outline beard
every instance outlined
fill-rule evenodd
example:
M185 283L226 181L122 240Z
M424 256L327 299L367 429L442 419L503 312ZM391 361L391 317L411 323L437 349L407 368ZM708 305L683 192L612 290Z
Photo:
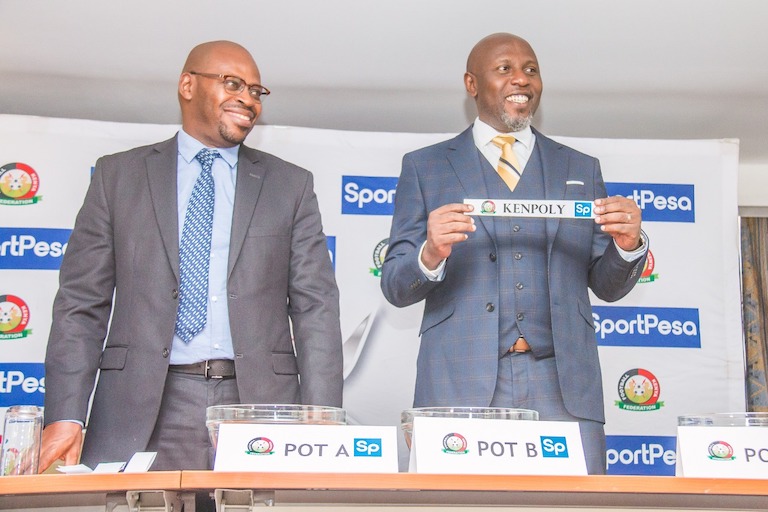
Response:
M503 111L501 115L501 119L507 128L509 132L519 132L527 128L531 124L533 117L533 113L531 112L527 115L514 117L505 111Z

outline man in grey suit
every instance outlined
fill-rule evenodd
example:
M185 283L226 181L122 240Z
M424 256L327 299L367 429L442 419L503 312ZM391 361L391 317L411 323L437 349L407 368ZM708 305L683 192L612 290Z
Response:
M43 471L59 458L72 465L80 453L82 427L88 419L81 460L89 466L106 461L125 461L137 451L158 451L152 470L211 469L212 450L205 424L207 406L238 403L273 403L342 406L342 361L338 293L310 172L242 143L255 124L267 93L252 55L238 44L219 40L194 47L185 63L177 86L183 126L173 139L102 158L98 161L62 264L45 364L47 385L41 466ZM188 226L207 226L208 234L200 238L187 236ZM194 311L194 302L200 303L192 322L181 311ZM87 407L96 381L90 417ZM206 222L197 220L207 210ZM202 282L199 294L192 291Z
M602 383L588 287L602 300L617 301L631 290L642 271L648 243L641 231L641 212L632 200L621 197L607 198L598 160L551 140L529 126L540 100L542 85L537 58L527 41L503 32L486 37L471 50L464 79L466 89L475 100L479 114L473 125L455 138L405 155L396 194L394 215L381 284L387 300L401 308L425 299L414 406L489 406L537 409L542 420L579 421L589 473L605 472L605 443ZM595 201L596 219L476 217L467 216L473 207L462 203L466 198L576 200ZM514 140L495 139L500 135L514 135ZM510 143L513 154L505 153L505 143Z

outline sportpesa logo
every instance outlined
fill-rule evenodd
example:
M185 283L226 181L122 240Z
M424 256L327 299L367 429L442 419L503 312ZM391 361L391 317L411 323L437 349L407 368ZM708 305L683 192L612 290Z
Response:
M700 348L701 344L698 309L686 308L619 307L615 306L593 306L593 318L598 344L604 346L670 347L681 348Z
M393 177L347 176L342 176L342 214L371 215L392 215L394 211L394 201L398 179Z
M8 407L12 405L34 405L43 406L45 389L44 363L0 363L0 407Z
M40 197L36 197L40 183L39 177L33 168L23 163L17 162L3 165L0 169L0 205L27 205L37 203L43 199Z
M71 233L70 229L14 228L0 228L0 269L33 269L58 270L66 250L68 240Z
M694 185L680 184L617 183L606 183L606 188L609 195L621 195L634 200L642 211L642 221L673 222L680 222L691 223L695 222L695 190Z

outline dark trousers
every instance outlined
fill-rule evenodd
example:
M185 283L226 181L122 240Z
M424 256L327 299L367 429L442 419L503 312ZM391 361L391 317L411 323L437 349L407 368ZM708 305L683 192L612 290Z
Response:
M239 396L235 379L206 379L202 376L179 373L169 371L166 381L160 412L146 451L156 451L157 455L151 470L205 470L213 468L214 452L206 425L206 410L209 405L239 404Z
M575 417L566 410L560 389L558 376L554 357L537 360L531 352L505 354L500 360L496 387L491 406L530 409L538 411L540 420L553 421L570 421L579 423L588 474L606 474L606 445L604 427L602 423ZM585 401L593 398L584 396Z

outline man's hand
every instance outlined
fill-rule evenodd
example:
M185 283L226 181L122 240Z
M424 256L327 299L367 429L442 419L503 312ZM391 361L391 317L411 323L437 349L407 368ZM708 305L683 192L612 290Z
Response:
M65 465L72 465L77 464L80 454L82 439L82 427L77 422L63 421L48 424L48 426L43 429L39 469L40 474L46 470L58 460L63 460Z
M634 200L621 196L614 196L595 200L595 222L601 225L601 229L612 236L618 246L624 250L630 252L639 248L641 241L640 233L641 229L641 211Z
M451 254L453 243L465 241L468 237L468 232L474 232L476 228L473 218L464 214L473 210L473 206L460 203L450 203L442 206L430 212L427 223L427 237L426 244L422 253L422 262L428 269L433 270L445 259Z

